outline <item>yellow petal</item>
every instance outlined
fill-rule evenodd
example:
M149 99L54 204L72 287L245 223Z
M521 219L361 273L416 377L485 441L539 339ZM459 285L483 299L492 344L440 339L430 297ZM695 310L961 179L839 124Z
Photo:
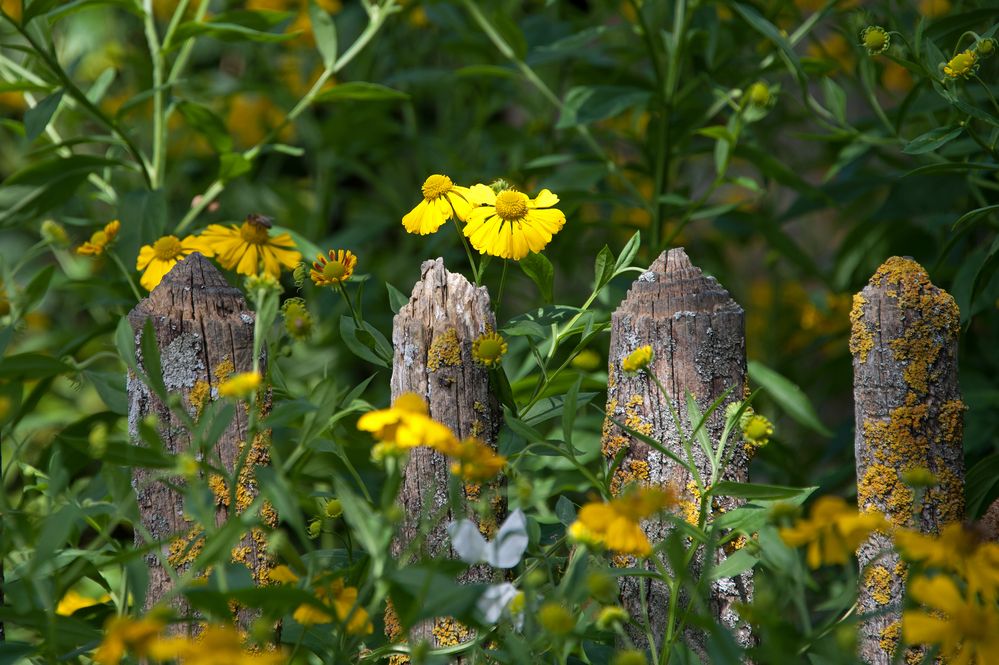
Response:
M548 208L555 205L559 202L559 197L547 189L543 189L533 201L533 207L542 208Z
M146 268L155 256L155 252L151 246L147 245L141 248L139 252L136 264L136 270L142 270Z

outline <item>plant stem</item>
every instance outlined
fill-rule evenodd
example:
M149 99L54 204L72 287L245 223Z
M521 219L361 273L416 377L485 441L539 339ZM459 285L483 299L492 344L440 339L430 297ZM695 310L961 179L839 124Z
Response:
M362 323L346 290L342 281L338 281L337 286L347 305L358 329L362 329Z
M144 14L144 29L151 61L153 81L153 148L151 182L151 189L157 189L162 186L163 176L165 172L165 147L166 143L164 99L165 91L163 84L164 59L157 32L153 7L153 0L144 0L143 4Z
M117 254L111 251L107 251L104 253L110 256L125 278L137 302L141 301L143 297L137 288L133 280L130 272L126 268Z
M494 303L494 314L498 319L499 312L501 307L509 262L509 260L505 259L503 261L503 265L496 299Z

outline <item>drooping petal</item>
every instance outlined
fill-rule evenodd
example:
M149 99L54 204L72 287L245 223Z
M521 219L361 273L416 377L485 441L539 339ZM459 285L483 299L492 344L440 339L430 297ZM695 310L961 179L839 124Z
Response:
M543 189L533 201L530 205L530 207L539 208L549 208L555 205L559 202L559 197L547 189Z
M483 184L477 184L469 188L470 195L472 203L476 205L483 205L494 206L496 201L496 193L489 187Z
M136 265L136 270L142 270L146 268L156 255L151 245L146 245L141 248L138 255Z
M255 245L248 244L237 264L236 269L237 273L247 275L253 275L257 273L258 269L258 251Z
M526 222L543 229L547 233L552 236L559 232L564 226L566 219L564 214L560 211L556 209L534 209L528 211L525 217Z

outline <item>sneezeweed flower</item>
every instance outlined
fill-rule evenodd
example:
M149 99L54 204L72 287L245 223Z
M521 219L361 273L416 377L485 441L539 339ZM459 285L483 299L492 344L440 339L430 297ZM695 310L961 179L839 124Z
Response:
M332 606L337 622L346 622L347 633L353 635L364 635L373 633L373 626L366 610L358 604L358 588L345 586L342 579L337 579L316 589L316 596L325 606ZM295 620L304 625L313 625L333 622L334 617L323 609L310 604L304 604L298 607L293 614Z
M71 589L61 598L56 608L56 614L63 616L70 616L78 610L103 604L111 600L109 594L104 594L98 598L89 597Z
M474 248L481 253L503 258L518 260L532 252L540 252L563 227L566 221L565 216L561 211L552 207L558 203L558 197L549 190L543 189L535 199L513 189L507 189L497 193L485 185L476 185L470 189L473 199L481 205L472 209L468 215L464 233Z
M233 626L223 625L207 625L197 637L176 636L157 639L150 649L150 655L153 659L161 661L172 660L188 665L216 665L223 663L237 665L281 665L287 662L286 655L281 651L265 651L244 643L244 635Z
M451 473L469 482L482 482L492 479L501 472L506 463L506 457L497 454L491 447L481 440L475 437L469 437L459 442L453 439L442 445L435 446L436 450L454 459L450 468Z
M593 546L602 546L619 553L643 557L652 553L651 545L641 527L640 521L676 503L674 492L653 488L639 488L607 502L590 502L582 507L575 522L569 527L569 535L574 541Z
M226 269L235 269L237 273L245 275L255 275L261 270L277 278L283 270L293 270L301 259L301 253L297 251L290 234L286 233L271 237L271 220L261 215L249 214L240 227L232 224L228 227L218 224L211 225L201 233L199 237L205 245L213 250L219 263Z
M136 619L126 616L114 616L105 625L103 638L93 655L93 660L100 665L117 665L128 652L137 658L143 658L147 656L155 642L167 624L162 619L152 616Z
M921 563L925 568L933 568L956 572L965 580L970 594L980 594L991 603L999 597L999 543L986 541L975 531L959 523L952 523L943 527L939 535L934 536L903 529L897 530L894 535L895 545L902 557L908 561Z
M565 636L572 632L575 627L576 619L570 611L562 605L556 602L546 602L540 608L538 612L538 621L544 629L553 635L560 637Z
M966 50L954 56L954 57L943 66L943 71L945 75L953 79L960 78L967 78L974 74L977 69L978 57L974 50Z
M266 272L252 275L247 277L244 284L247 292L253 294L261 290L267 292L281 293L283 289L277 277Z
M313 325L313 320L305 302L302 298L290 298L284 302L281 308L285 328L289 336L294 339L300 341L308 339L312 333Z
M992 600L984 604L973 594L963 595L952 579L944 575L938 575L932 578L918 577L909 584L909 595L915 600L925 606L926 610L908 610L903 613L902 630L904 641L909 644L921 644L939 646L939 662L982 665L995 662L999 654L999 615Z
M313 282L318 286L336 286L350 279L352 275L358 259L348 250L329 250L328 256L318 255L312 265L310 276Z
M262 382L262 376L257 372L238 373L225 381L218 387L218 394L223 397L230 397L240 399L245 399L254 393L260 386Z
M626 372L635 372L647 368L653 358L653 351L651 345L645 345L637 348L622 360L622 369Z
M849 507L844 499L834 496L824 496L817 499L811 510L810 519L798 521L793 527L780 529L780 536L785 543L793 548L808 544L807 557L808 565L814 569L822 565L846 563L860 544L864 542L872 532L887 529L887 522L882 515L874 513L859 513L856 509Z
M952 7L950 0L921 0L918 5L918 12L923 16L930 18L937 18L950 12Z
M571 366L577 369L588 371L592 371L596 369L600 366L602 359L601 355L597 352L591 349L584 349L572 359Z
M359 430L371 432L379 442L372 450L372 454L377 460L388 454L398 454L408 449L418 446L428 446L437 448L442 446L453 445L455 437L449 428L429 418L427 404L423 398L414 393L404 393L397 398L390 408L372 411L362 415L357 424Z
M741 415L739 424L745 441L751 446L758 448L766 446L769 441L769 437L773 434L774 430L773 424L766 417L756 413L751 407L747 407Z
M167 235L160 238L150 245L146 245L141 248L137 257L136 270L144 271L139 283L149 291L153 290L167 273L180 261L196 251L209 256L213 255L211 248L197 238L192 236L186 237L182 240L173 235Z
M996 52L997 44L997 40L993 38L985 38L977 41L975 47L975 51L979 58L987 58L992 56Z
M773 99L769 86L764 82L758 81L749 86L746 96L750 104L758 108L765 108L770 105Z
M486 367L492 368L498 366L509 348L503 337L499 334L492 330L488 330L473 341L472 350L472 356L475 362Z
M603 607L597 617L596 624L597 628L601 630L612 630L617 626L626 624L630 619L628 612L622 607L615 605Z
M869 55L877 55L885 52L890 45L890 34L881 26L870 25L865 28L860 35L861 44L867 51Z
M454 216L464 222L474 204L470 190L466 187L458 186L446 175L434 174L427 178L422 187L423 200L412 210L403 217L402 222L408 233L424 235L434 233L446 222Z
M325 506L324 511L327 518L334 519L339 518L343 513L343 509L342 502L335 498L328 500Z
M105 225L103 229L94 232L91 236L90 240L82 244L76 249L76 253L80 255L99 256L114 242L120 230L121 226L120 221L114 220Z
M67 233L62 225L52 220L46 220L41 223L40 233L44 241L56 248L65 248L69 246L70 242Z

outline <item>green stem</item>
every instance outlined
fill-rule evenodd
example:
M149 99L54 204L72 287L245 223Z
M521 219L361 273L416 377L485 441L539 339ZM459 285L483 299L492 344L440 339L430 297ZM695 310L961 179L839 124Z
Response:
M164 64L164 59L157 32L153 10L153 0L144 0L143 4L144 12L144 29L152 65L153 89L153 147L151 183L151 189L156 189L161 186L165 172L165 159L164 155L166 143L164 100L165 93L163 76Z
M337 286L347 305L358 329L362 329L362 323L348 294L342 281L338 281Z
M143 297L136 286L132 278L132 274L127 269L118 255L111 251L105 251L106 254L110 256L115 264L122 273L132 292L135 297L137 302L141 301Z
M98 107L89 100L84 92L79 89L57 61L53 55L43 48L24 26L14 20L4 11L0 8L0 18L7 20L30 45L35 53L45 64L51 72L55 76L61 81L67 93L100 123L123 141L128 151L139 166L144 179L149 189L154 189L149 164L144 155L131 139Z
M496 299L494 303L494 315L498 319L502 301L506 279L509 262L506 258L503 261L503 265Z
M395 3L391 0L385 6L372 6L369 11L369 23L348 50L343 53L333 64L326 68L307 93L292 109L280 124L272 129L261 142L245 151L242 156L249 161L255 159L267 144L312 104L327 81L355 58L368 44L382 27L389 15L395 11ZM225 190L226 181L217 178L201 196L198 204L192 207L177 226L176 231L181 233Z
M471 247L458 222L457 213L453 212L451 219L458 235L461 240L463 246L471 268L475 286L480 286L480 278L481 280L480 268L475 264L474 255L471 250ZM454 211L453 204L452 211Z

